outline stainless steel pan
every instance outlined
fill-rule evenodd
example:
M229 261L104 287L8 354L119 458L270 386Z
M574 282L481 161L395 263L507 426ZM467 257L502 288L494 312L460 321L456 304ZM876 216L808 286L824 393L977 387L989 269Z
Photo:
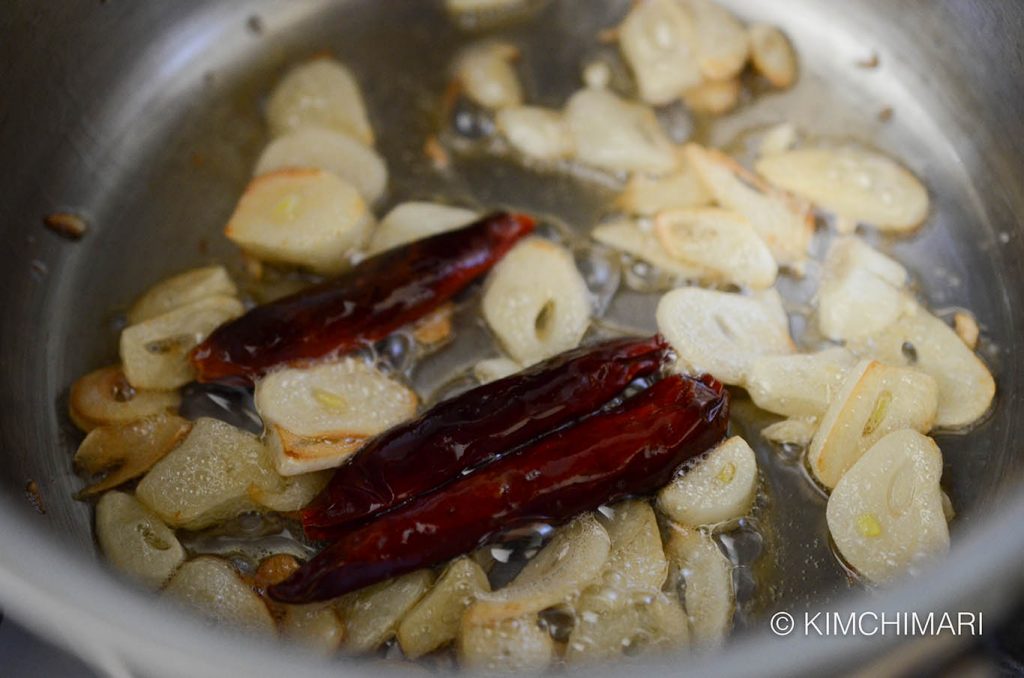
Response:
M7 612L115 675L260 675L378 674L388 667L351 662L326 668L288 649L259 645L201 627L112 576L95 558L87 506L70 499L76 485L69 461L77 436L64 415L68 386L79 374L116 358L116 311L144 287L173 272L209 259L237 261L237 254L218 234L266 137L260 117L261 98L286 65L327 48L351 65L361 80L392 176L390 199L440 195L486 205L509 203L553 215L578 228L589 227L607 196L599 189L475 158L457 161L453 179L433 173L419 149L432 127L450 56L472 36L453 27L433 0L300 0L169 2L39 2L9 0L0 11L0 151L0 227L5 245L0 252L0 597ZM892 663L894 648L931 657L949 647L943 642L904 644L897 638L773 638L763 622L774 610L835 609L985 611L988 626L1022 588L1024 544L1024 417L1020 416L1024 359L1017 349L1024 316L1024 233L1016 216L1024 212L1024 6L1009 0L951 2L870 0L761 2L729 0L738 14L777 22L793 37L802 57L803 78L794 91L765 95L713 128L711 142L725 144L750 127L789 119L812 133L864 138L903 159L928 182L935 212L919 236L887 244L914 270L932 306L972 308L984 327L984 355L998 378L996 412L970 436L942 436L948 488L958 509L952 555L937 567L883 595L849 587L828 547L822 511L806 510L814 500L804 482L760 453L772 489L770 595L761 595L759 615L723 655L703 660L651 660L650 672L678 675L713 660L717 674L784 674L852 668L881 657ZM602 50L592 36L624 14L626 1L550 0L535 21L502 29L525 44L524 79L531 100L558 106L578 83L581 59ZM44 213L68 208L87 216L91 229L80 242L68 242L41 227ZM623 322L651 324L651 303L624 296L610 312ZM425 367L418 378L422 387L438 386L462 365L448 358ZM37 483L46 512L34 513L24 491L29 480Z

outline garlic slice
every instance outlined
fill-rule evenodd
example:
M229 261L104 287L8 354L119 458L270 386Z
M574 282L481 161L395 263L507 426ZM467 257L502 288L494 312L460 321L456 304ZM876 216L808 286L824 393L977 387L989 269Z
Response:
M641 99L653 105L667 104L678 98L682 91L699 83L701 75L693 43L695 38L693 20L677 0L648 0L634 5L619 29L620 48L636 79Z
M231 565L219 558L205 556L189 561L180 567L164 589L164 595L185 606L205 618L214 626L222 625L253 634L275 634L275 625L265 603L250 587L245 584Z
M764 24L753 24L749 29L751 60L756 70L768 80L775 88L786 89L794 84L798 74L798 60L795 50L786 35L777 27Z
M479 213L469 209L429 202L412 201L399 204L392 208L373 231L368 248L368 253L372 255L412 242L465 226L479 218Z
M303 127L277 137L265 148L257 162L254 174L259 176L287 169L320 169L336 175L353 186L367 203L375 203L385 192L388 176L387 167L382 157L373 149L349 135L329 129L312 127Z
M632 175L624 191L616 201L617 206L630 215L652 216L660 212L673 209L702 207L708 205L712 199L708 190L694 169L687 162L682 162L679 168L673 173L659 177L640 173Z
M787 317L777 292L773 289L749 296L695 288L683 288L671 291L660 299L656 313L658 328L678 354L677 369L693 374L708 373L725 384L744 384L754 359L762 355L794 353L795 347L789 334Z
M489 675L502 674L540 675L549 667L555 655L554 642L548 632L540 627L536 613L518 618L503 618L474 621L464 618L458 638L457 653L460 666L465 669Z
M374 651L394 635L402 619L428 591L434 580L434 574L425 568L342 596L338 601L337 608L346 628L346 634L342 646L345 651L352 653L366 653Z
M599 225L592 231L591 236L597 241L607 246L637 258L678 279L691 280L700 279L704 272L702 268L693 266L669 256L654 233L653 225L625 220Z
M837 548L849 565L872 582L885 583L912 572L924 561L948 550L949 538L940 485L943 463L940 451L933 440L913 430L901 430L889 434L874 444L847 472L835 487L829 499L826 512L829 529Z
M138 298L127 313L127 321L129 325L137 324L202 299L215 296L237 296L237 289L223 266L215 265L190 270L168 278L153 286Z
M484 384L504 378L522 370L523 368L520 364L509 358L502 356L479 361L473 368L474 377L482 384Z
M898 163L880 154L854 145L836 148L808 148L793 150L760 159L756 166L757 172L773 184L811 201L824 209L853 221L875 225L879 230L902 232L914 229L923 222L930 210L927 191L918 179Z
M534 237L520 242L496 265L489 277L482 302L482 313L487 323L509 355L520 364L528 365L577 346L589 325L592 306L590 293L568 250L549 241Z
M742 93L742 85L738 77L725 80L711 80L705 81L684 91L683 99L688 107L695 112L716 115L722 115L734 109L739 105Z
M794 445L805 449L810 443L818 428L818 419L811 417L806 418L792 418L783 420L767 426L761 430L761 435L770 442L780 445Z
M180 402L180 395L173 391L157 391L137 390L129 383L120 366L109 366L91 372L80 378L71 386L69 397L69 417L79 429L87 432L100 426L115 424L125 424L148 416L176 411Z
M339 618L332 604L316 603L308 605L286 605L279 623L281 636L285 639L301 644L305 649L313 650L324 656L330 656L338 650L345 635L345 625Z
M327 58L319 58L294 67L285 75L272 92L267 102L267 117L273 135L278 136L301 128L316 127L332 129L349 135L367 145L373 146L374 137L360 88L351 72L337 61Z
M571 157L575 152L572 137L562 112L534 106L511 106L499 110L496 115L496 126L516 151L529 158L541 161L552 161Z
M290 512L300 510L309 504L323 489L330 480L332 473L328 471L321 471L286 477L280 477L279 482L273 482L273 477L264 485L253 485L249 487L248 494L249 498L253 503L270 510L280 512Z
M826 412L808 450L808 463L815 477L827 488L832 488L865 451L889 432L906 428L927 432L934 426L938 401L938 387L935 380L927 374L911 369L887 366L878 362L865 360L850 370L845 382Z
M655 234L669 255L688 264L705 269L704 279L760 289L771 287L779 271L771 252L744 216L728 210L709 207L671 210L659 213L655 220Z
M114 567L151 588L159 588L185 559L185 551L174 534L158 517L129 494L114 491L103 494L96 506L96 536L105 557Z
M817 353L759 357L752 362L746 384L746 388L756 406L771 412L790 417L819 417L824 414L836 393L841 389L848 371L857 361L855 356L845 348L835 347Z
M323 274L339 273L350 265L350 257L363 246L372 227L373 218L358 190L351 184L332 173L317 169L286 169L256 177L247 187L225 229L225 235L246 252L259 259L301 266Z
M610 549L602 578L605 585L622 592L635 591L659 591L667 578L668 568L657 519L649 503L643 500L627 500L610 507L612 516L602 521L610 540Z
M268 429L275 465L281 475L290 476L339 466L370 437L412 417L416 411L418 399L414 392L358 358L348 357L339 361L305 368L286 368L269 374L257 383L254 398L256 407Z
M652 109L641 104L625 100L606 90L585 88L574 93L566 105L565 116L574 142L576 158L585 164L614 172L643 171L662 174L672 171L678 165L673 145L662 129Z
M798 265L805 259L814 229L814 219L809 205L804 201L772 188L738 164L735 160L715 149L709 149L692 143L686 145L684 152L688 160L696 170L715 199L721 206L739 212L748 218L755 230L764 240L781 265Z
M480 593L490 591L490 585L486 575L479 565L467 557L460 557L450 563L433 587L403 618L398 628L397 637L404 655L411 660L445 646L457 637L464 612Z
M746 28L730 11L710 0L681 0L692 16L694 44L700 69L705 77L712 80L726 80L734 77L742 71L749 55L749 41Z
M125 328L120 335L120 353L125 376L132 387L140 389L167 390L175 389L193 380L193 370L188 358L189 352L221 324L241 315L244 311L243 304L233 297L218 295L198 300L163 314Z
M678 476L658 493L658 509L675 522L691 527L712 526L740 518L748 514L756 496L758 481L758 468L753 450L740 436L733 436L713 449L691 469Z
M651 649L671 649L687 643L689 636L687 616L676 595L663 593L656 589L643 592L625 592L612 587L603 586L589 588L581 597L576 609L576 620L565 650L565 660L570 664L597 663L622 658L625 653L632 657Z
M672 569L671 581L676 582L684 591L684 604L689 622L689 635L693 644L704 649L709 649L720 645L731 628L734 609L734 594L731 563L722 553L712 538L699 530L674 525L666 550Z
M456 63L456 76L461 83L467 96L476 103L488 109L500 109L505 107L521 105L523 98L522 89L511 62L519 56L519 50L512 44L500 42L487 42L470 46L461 54Z

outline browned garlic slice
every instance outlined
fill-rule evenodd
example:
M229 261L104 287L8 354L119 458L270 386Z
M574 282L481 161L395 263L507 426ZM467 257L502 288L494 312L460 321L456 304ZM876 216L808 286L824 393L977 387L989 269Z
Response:
M884 231L908 231L920 225L928 215L929 203L927 191L915 176L896 162L880 154L854 145L835 148L803 148L762 158L757 164L756 170L772 183L807 199L826 210L853 221L871 224Z
M667 104L679 97L682 91L699 83L701 74L694 45L694 27L692 18L677 0L648 0L634 5L619 30L620 48L636 79L641 99L653 105Z
M739 165L735 160L715 149L710 149L691 143L685 147L686 157L699 174L716 201L723 207L739 212L748 218L756 231L764 240L780 264L797 265L805 260L814 228L814 219L809 205L804 201L772 188Z
M746 28L730 11L710 0L681 0L683 6L688 9L693 21L693 38L699 66L702 73L706 78L713 80L724 80L732 78L743 70L750 52L749 41Z
M590 233L595 240L607 246L642 260L662 271L680 279L693 280L700 279L704 272L702 268L687 264L668 255L655 234L652 222L644 222L624 220L599 225Z
M541 161L552 161L571 157L575 151L570 131L562 113L558 111L535 106L511 106L499 110L496 115L496 124L498 129L516 151L529 158Z
M602 521L610 538L610 549L602 578L605 585L619 591L660 591L668 572L668 566L656 517L649 503L643 500L629 500L610 506L610 516Z
M367 203L373 203L382 196L386 188L388 173L384 160L375 150L349 135L326 128L304 127L277 137L265 148L257 162L254 174L258 176L288 169L319 169L335 174L353 186Z
M115 491L103 494L96 506L96 536L103 554L113 566L149 587L160 588L184 560L185 551L171 529L166 526L158 517L129 494Z
M751 60L754 66L774 87L786 89L795 83L798 73L798 62L796 53L789 40L781 30L774 26L763 24L753 24L749 29Z
M223 266L215 265L190 270L168 278L155 285L135 301L127 314L127 321L129 325L137 324L202 299L215 296L237 296L237 289Z
M746 218L739 213L719 208L708 207L671 210L659 213L655 220L655 234L669 255L692 266L705 269L703 279L714 282L722 282L759 289L771 287L776 279L778 269L771 252Z
M489 276L482 303L482 313L487 323L509 355L519 363L527 365L578 346L590 322L591 297L585 282L576 267L572 254L565 248L540 238L530 238L517 244L497 265Z
M345 651L358 654L372 652L394 636L402 619L428 591L434 580L433 572L423 569L373 585L341 597L337 604L340 615L345 622L346 632L342 647Z
M794 353L795 347L788 331L788 320L777 291L771 289L750 296L695 288L683 288L671 291L660 299L656 314L658 328L678 354L677 369L694 374L706 372L726 384L744 384L754 359L762 355Z
M274 453L274 463L280 475L289 476L336 467L342 463L370 437L406 420L415 414L419 399L413 391L358 358L348 357L339 361L305 368L286 368L269 374L256 384L255 404L267 428L270 446Z
M225 561L215 557L203 556L190 561L180 567L164 589L164 595L187 607L207 620L213 625L223 625L249 633L258 634L275 634L274 622L264 602L249 586L244 583L232 566Z
M673 579L684 592L684 605L689 622L689 635L693 644L704 649L719 646L731 628L734 609L734 595L731 564L711 537L699 530L677 526L673 530L667 546L667 554L672 565Z
M351 184L332 173L317 169L286 169L257 177L247 187L225 229L225 235L245 251L258 259L302 266L323 274L339 273L350 265L350 257L363 246L373 225L373 217L358 190Z
M487 42L471 46L461 54L456 63L456 76L462 85L467 96L476 103L488 109L500 109L505 107L521 105L523 98L522 89L512 63L519 55L518 49L509 43L497 42Z
M284 612L279 623L281 637L299 644L324 656L330 656L338 650L345 635L345 627L332 604L317 603L308 605L284 605Z
M691 469L678 476L658 493L658 507L667 517L680 524L693 527L712 526L740 518L748 514L756 496L758 480L758 469L754 452L742 438L734 436L720 444L712 450Z
M739 105L742 92L742 84L738 78L723 80L708 80L701 83L684 91L683 99L688 107L695 112L719 115L729 112Z
M468 670L488 674L502 673L507 674L539 675L549 666L555 654L554 642L548 632L541 628L536 613L518 618L503 618L473 621L464 618L457 643L457 654L460 666Z
M285 75L272 92L267 103L267 117L272 132L275 137L304 127L319 127L331 129L347 134L367 145L374 144L374 134L370 124L360 87L351 72L344 66L333 59L319 58L294 67Z
M189 352L217 327L245 312L242 304L234 297L219 295L198 300L163 314L125 328L120 335L120 353L125 375L132 386L141 389L166 390L175 389L193 380L193 370L188 358Z
M825 487L832 488L865 451L889 432L906 428L927 432L934 426L938 401L938 387L935 380L927 374L911 369L887 366L878 362L865 360L849 371L845 382L826 412L808 450L808 463L814 475Z
M565 116L574 142L576 158L585 164L615 172L642 171L663 174L672 171L677 165L676 153L671 142L662 129L652 109L639 103L627 101L607 90L585 88L573 94L566 105Z
M398 641L405 656L413 660L448 644L458 636L461 620L466 610L479 594L490 591L490 585L486 575L479 565L467 557L460 557L450 563L431 590L404 616L397 630Z
M114 424L125 424L148 416L177 410L181 397L176 391L156 391L138 390L130 385L120 366L110 366L93 371L78 379L71 387L69 397L69 416L80 430L89 431L100 426Z
M818 427L818 420L812 416L803 418L792 418L783 420L770 425L761 430L761 435L770 442L780 445L793 445L804 448L809 445Z
M940 451L933 440L913 430L901 430L889 434L874 444L847 472L835 487L829 499L826 514L830 532L838 550L849 565L872 582L885 583L912 572L924 561L948 550L949 538L940 485L943 463Z
M373 231L368 248L369 254L373 255L392 248L465 226L479 218L479 213L470 209L429 202L410 201L397 205L389 211Z
M624 190L615 203L629 214L647 216L652 216L660 212L672 209L701 207L709 204L712 199L708 190L694 169L685 160L675 172L660 177L639 173L632 175Z
M746 384L746 388L755 404L762 409L789 417L819 417L824 414L833 398L843 385L847 372L857 361L854 355L844 348L835 347L817 353L759 357L752 362Z

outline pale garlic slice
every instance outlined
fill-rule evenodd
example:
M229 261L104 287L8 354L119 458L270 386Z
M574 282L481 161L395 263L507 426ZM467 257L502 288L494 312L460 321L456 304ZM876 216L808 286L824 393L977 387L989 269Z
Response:
M374 144L374 135L368 116L360 87L349 69L333 59L319 58L294 67L282 78L268 98L266 112L271 131L275 137L304 127L318 127L332 129L349 135L367 145Z
M457 646L457 654L460 667L486 675L503 674L540 675L548 668L555 656L555 644L549 633L541 627L536 613L518 618L499 618L472 622L465 617L461 626Z
M726 384L744 384L751 366L757 356L794 353L795 347L789 334L788 320L777 292L773 289L747 296L698 288L680 288L667 293L659 301L656 313L658 328L677 353L677 369L693 374L708 373Z
M173 532L151 511L129 494L114 491L103 494L96 506L96 536L104 556L117 569L151 588L160 588L184 560L185 551Z
M571 134L563 114L558 111L535 106L509 106L499 110L495 118L497 129L506 138L513 148L527 158L547 162L568 158L572 156L575 151Z
M633 72L642 100L654 105L668 104L678 98L682 91L699 83L702 77L693 42L695 38L692 18L677 0L648 0L634 5L619 29L619 43L623 56Z
M201 616L214 626L223 625L248 633L273 635L275 631L274 622L264 602L240 577L233 567L225 561L216 557L204 556L190 561L181 566L170 580L162 594Z
M816 353L758 357L752 362L746 384L746 389L754 402L759 408L788 417L819 417L824 414L834 396L842 387L848 370L856 364L857 358L846 348L834 347Z
M902 232L914 229L923 222L929 212L929 199L926 189L914 175L898 163L878 153L856 146L843 146L835 148L802 148L762 158L756 165L757 172L773 184L811 201L824 209L853 221L874 225L881 230Z
M576 607L576 620L565 649L565 660L570 664L591 664L639 654L654 649L667 650L684 646L689 639L688 618L676 595L663 593L656 589L649 591L623 591L610 586L599 586L586 590Z
M307 605L286 605L279 622L279 630L282 638L300 644L305 648L324 656L330 656L338 650L345 635L345 626L332 604L316 603Z
M655 219L655 234L669 256L705 270L704 279L713 282L727 283L759 289L771 287L776 279L778 268L770 250L745 217L739 213L719 208L707 207L671 210L659 213Z
M188 358L189 352L217 327L243 313L244 306L234 297L219 295L203 298L142 322L128 326L121 332L119 349L125 376L132 387L139 389L166 390L175 389L193 380L193 370Z
M374 221L363 198L354 186L333 173L318 169L285 169L257 177L247 186L225 228L225 235L247 253L259 259L305 267L322 274L335 274L349 267L351 258L365 243Z
M658 493L658 506L662 513L679 524L692 527L713 526L741 518L749 513L757 493L758 473L756 458L752 449L740 436L734 436L716 446L692 468L678 476Z
M237 296L237 289L223 266L215 265L190 270L168 278L153 286L137 299L127 313L127 321L129 325L137 324L202 299L215 296Z
M768 80L776 88L784 89L794 85L798 74L798 60L795 50L786 35L777 27L765 24L753 24L749 29L751 60L756 70Z
M407 658L414 659L440 648L455 640L458 635L462 618L466 610L479 594L491 590L487 576L479 565L468 557L460 557L450 563L431 589L403 618L397 629L397 637L403 653Z
M394 636L402 619L428 591L434 581L433 572L424 569L415 571L365 588L343 596L337 601L337 608L346 628L346 635L341 646L345 651L357 654L372 652Z
M704 270L671 257L664 249L654 232L653 222L643 221L622 220L598 225L590 234L597 242L641 260L676 278L686 280L699 280L703 274Z
M683 99L688 108L698 113L705 113L713 115L722 115L734 109L739 105L743 89L741 82L737 77L725 80L707 80L684 91Z
M300 510L309 504L324 488L332 475L331 471L320 471L291 476L281 476L276 483L272 476L265 485L251 485L248 491L249 499L257 505L270 510L280 512L288 512Z
M661 127L652 109L642 104L625 100L606 90L585 88L572 95L566 106L565 115L574 143L576 158L582 163L613 172L641 171L662 174L672 171L677 165L676 153L671 142Z
M715 648L722 643L732 626L735 601L732 573L732 565L709 535L699 530L674 525L666 550L672 568L671 581L683 590L683 600L689 623L689 634L692 644L703 649Z
M925 561L949 550L949 535L943 504L943 494L939 483L943 468L942 455L933 440L913 430L907 429L893 432L876 442L847 472L835 487L828 501L826 516L832 538L844 560L861 575L876 583L886 583L914 571Z
M723 207L739 212L748 218L754 228L771 250L779 264L796 266L805 260L814 228L814 219L809 203L771 187L722 152L691 143L686 145L684 152L687 159L697 171L717 203Z
M352 185L367 203L373 203L382 197L386 188L388 176L387 167L383 159L375 150L347 134L324 128L304 127L279 136L266 146L256 164L254 175L258 176L288 169L320 169L336 175Z
M503 356L481 360L473 366L473 374L479 383L484 384L504 378L522 370L524 368L518 362Z
M426 238L462 227L474 221L480 216L478 212L465 208L423 201L412 201L399 204L390 210L373 231L368 247L368 253L372 255L418 240Z
M677 170L670 174L659 176L652 176L645 173L637 173L632 175L623 192L616 200L616 205L628 214L646 216L653 216L659 212L674 209L702 207L707 205L713 200L708 190L694 169L683 160Z
M814 476L827 488L834 488L840 479L865 451L891 431L908 428L923 432L929 431L935 423L938 400L938 386L932 376L912 369L887 366L875 361L864 360L850 370L842 387L823 416L819 427L808 450L808 463Z
M792 445L801 448L807 448L818 428L818 419L813 417L799 417L786 419L767 426L761 430L761 435L767 440L778 445Z
M483 317L509 356L521 364L528 365L577 346L589 325L592 306L591 295L582 276L576 267L572 254L565 248L549 241L534 237L522 241L504 256L490 274L482 302Z
M69 417L80 430L88 432L99 426L128 423L148 416L176 411L180 402L180 395L175 391L160 391L138 390L129 383L120 366L108 366L89 373L74 382L69 392Z
M792 148L797 141L798 133L796 126L792 123L788 122L782 122L769 127L762 135L759 143L758 152L760 156L765 156L785 152Z
M512 44L501 42L486 42L468 47L456 60L456 76L466 94L470 99L484 108L495 109L521 105L523 98L522 89L512 63L519 55L518 49Z
M660 590L667 576L668 566L655 513L648 502L643 500L626 500L610 507L610 516L602 520L610 540L610 549L601 580L605 585L620 591L642 591L647 592Z
M725 80L735 77L743 70L750 52L749 40L746 28L732 13L712 0L678 0L688 9L693 21L693 38L698 64L703 75L710 80Z
M268 440L278 473L289 476L336 467L353 454L368 438L412 417L418 405L418 398L412 390L357 357L347 357L339 361L301 368L286 368L269 374L257 383L254 397L256 407L268 429Z

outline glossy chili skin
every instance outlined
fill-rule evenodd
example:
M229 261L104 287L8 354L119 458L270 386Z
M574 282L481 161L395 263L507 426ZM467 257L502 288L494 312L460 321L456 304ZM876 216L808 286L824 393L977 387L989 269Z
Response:
M621 338L566 352L516 374L472 389L438 404L415 419L386 431L363 447L348 463L338 469L320 497L301 513L307 537L324 540L352 525L387 511L408 500L428 492L471 469L487 463L552 430L591 413L620 393L634 379L656 373L666 360L668 346L660 336L645 339Z
M276 365L300 363L354 350L379 339L434 310L488 270L519 240L533 230L535 223L530 216L497 212L462 228L400 246L365 260L343 275L268 304L261 305L217 329L189 355L200 382L234 378L249 382Z
M674 374L616 406L559 431L486 466L361 527L353 529L298 570L292 577L270 589L271 596L282 602L301 603L327 599L467 553L495 535L514 526L537 521L561 523L582 512L629 496L647 494L669 482L679 465L705 451L723 437L728 419L728 393L709 376L700 381Z

